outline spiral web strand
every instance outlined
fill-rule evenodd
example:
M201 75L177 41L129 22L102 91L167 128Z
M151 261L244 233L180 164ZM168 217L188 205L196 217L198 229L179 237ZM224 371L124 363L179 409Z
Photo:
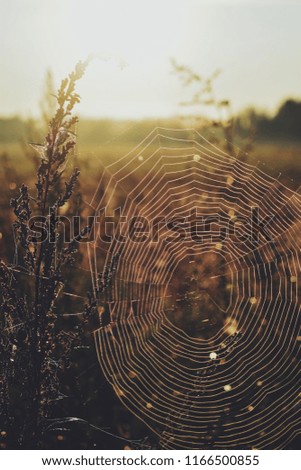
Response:
M88 246L91 273L94 291L99 300L100 326L94 333L99 362L107 379L124 405L144 422L156 434L162 449L198 449L202 448L235 449L276 449L285 447L300 431L301 419L300 352L300 253L301 197L261 170L226 154L193 129L183 130L157 128L128 154L106 167L90 204L101 218L96 235ZM262 230L254 237L240 233L241 225L236 221L248 219L255 207L263 220L268 220L268 231ZM129 235L127 223L136 216L156 229L153 236L138 241ZM111 240L104 239L104 211L115 223ZM232 220L240 236L225 236L223 230ZM205 230L198 230L199 220L210 217L212 222ZM157 222L162 217L178 222L173 228ZM119 207L119 217L114 213ZM110 271L110 281L105 281Z

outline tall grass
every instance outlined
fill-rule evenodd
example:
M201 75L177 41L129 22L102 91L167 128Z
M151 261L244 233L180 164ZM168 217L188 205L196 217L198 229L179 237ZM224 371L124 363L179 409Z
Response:
M54 404L60 397L60 373L68 367L72 348L81 341L81 328L71 335L60 330L55 307L66 281L64 269L74 263L78 248L78 243L89 233L89 227L84 227L68 244L60 237L59 220L60 213L72 200L80 172L75 167L69 176L65 176L67 163L73 152L76 142L74 128L78 120L73 114L74 107L80 100L75 88L78 80L83 76L87 64L79 63L71 74L63 80L56 96L57 109L49 124L48 132L42 144L32 144L39 156L34 190L30 189L26 184L22 184L16 197L10 200L15 218L13 226L16 249L14 262L10 264L0 261L1 308L0 313L1 334L0 339L0 419L2 431L7 434L14 447L36 448L40 446L47 421L51 415ZM39 217L47 237L42 240L32 231L31 220L33 216ZM95 306L91 299L82 315L85 323Z

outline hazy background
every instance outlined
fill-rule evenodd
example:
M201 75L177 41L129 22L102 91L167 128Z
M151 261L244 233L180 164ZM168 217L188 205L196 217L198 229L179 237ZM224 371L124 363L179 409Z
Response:
M299 60L301 53L301 36L300 29L301 1L163 0L144 1L138 0L117 1L113 0L0 0L1 75L0 80L1 98L0 115L36 116L46 68L52 69L56 83L70 71L76 62L89 56L94 58L80 87L82 102L79 109L81 115L121 118L164 117L179 113L178 98L185 98L186 91L181 89L177 78L171 75L170 58L174 57L178 62L187 64L200 73L208 76L217 69L224 71L216 82L216 92L222 97L231 98L233 106L236 111L250 105L273 112L282 100L288 97L299 97L301 92L301 72Z

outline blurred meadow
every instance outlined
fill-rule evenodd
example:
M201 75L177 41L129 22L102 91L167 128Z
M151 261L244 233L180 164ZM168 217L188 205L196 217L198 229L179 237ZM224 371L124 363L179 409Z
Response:
M37 0L0 0L2 52L0 86L1 91L0 116L0 257L8 264L14 263L16 251L12 225L16 218L9 201L16 197L22 183L35 190L38 155L31 144L42 144L56 107L54 95L62 78L68 74L79 60L91 56L91 61L78 86L81 101L74 113L79 115L79 122L73 127L77 138L66 165L67 172L74 167L80 168L80 177L75 187L73 201L65 207L65 214L88 213L89 205L100 179L103 169L128 153L156 127L181 129L183 137L189 137L188 128L194 128L225 151L254 165L293 189L299 188L301 180L301 70L299 58L301 51L301 4L294 2L213 1L119 2L64 0L49 2ZM149 446L156 446L156 438L142 422L128 412L112 391L100 370L90 329L85 327L83 347L72 352L71 363L60 379L60 397L48 419L72 417L79 419L50 428L39 445L43 448L117 449L134 446L130 440L141 440ZM80 301L62 294L56 307L59 319L57 328L72 331L76 321L68 314L84 308L84 296L92 288L86 250L81 249L79 254L81 270L71 268L66 277L65 291L80 295ZM0 424L0 446L4 449L22 446L18 432L9 432ZM13 399L15 430L22 421L22 410L16 389ZM300 449L300 438L287 447ZM133 188L138 182L137 173L132 182Z

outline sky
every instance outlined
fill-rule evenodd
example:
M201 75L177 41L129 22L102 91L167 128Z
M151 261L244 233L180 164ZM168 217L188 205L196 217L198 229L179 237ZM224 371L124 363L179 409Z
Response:
M192 90L183 87L177 76L173 74L170 59L174 58L178 63L187 65L203 76L209 76L217 69L223 71L216 81L216 96L222 99L230 99L235 111L252 105L273 112L286 97L301 98L301 0L235 0L11 0L0 0L0 88L1 92L0 115L10 116L18 114L25 116L38 116L46 70L51 68L57 85L72 69L79 60L93 57L85 76L78 86L82 101L78 108L79 114L83 116L125 118L162 117L183 113L179 103L191 96Z

